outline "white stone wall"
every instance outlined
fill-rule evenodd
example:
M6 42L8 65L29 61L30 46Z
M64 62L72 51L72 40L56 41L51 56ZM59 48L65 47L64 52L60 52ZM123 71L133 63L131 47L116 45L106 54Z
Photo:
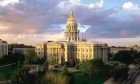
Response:
M89 42L53 42L48 44L47 45L47 53L48 59L51 58L49 59L55 58L53 59L58 59L60 64L61 62L62 64L62 60L63 61L67 62L70 58L71 57L72 57L76 60L81 61L79 62L84 62L84 61L93 59L97 58L95 59L100 59L104 61L102 62L107 62L108 60L108 45L104 44L96 44ZM64 58L64 60L61 59Z
M3 55L8 55L8 43L4 42L1 40L0 41L0 57L5 56Z
M37 45L36 43L35 51L36 55L40 57L41 58L45 57L47 54L47 43L38 43Z

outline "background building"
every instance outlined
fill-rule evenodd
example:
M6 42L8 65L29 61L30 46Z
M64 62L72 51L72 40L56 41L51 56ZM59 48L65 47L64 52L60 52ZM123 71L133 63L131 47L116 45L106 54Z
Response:
M132 49L137 50L139 53L140 51L140 46L136 45L132 46Z
M42 58L46 57L47 53L47 42L42 42L44 43L40 43L36 44L35 49L35 51L36 55L40 57L41 58Z
M5 56L3 55L8 55L8 43L7 42L0 39L0 57Z
M26 55L24 54L31 53L35 53L35 47L34 46L30 46L22 44L9 44L9 52L21 54Z
M131 50L131 47L119 47L111 46L113 47L109 47L109 51L111 54L115 54L120 51L126 51Z

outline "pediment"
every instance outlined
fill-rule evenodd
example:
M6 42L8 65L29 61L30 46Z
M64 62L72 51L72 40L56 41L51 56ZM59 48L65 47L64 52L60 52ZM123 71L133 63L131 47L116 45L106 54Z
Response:
M47 46L50 47L61 47L62 44L57 42L50 42L52 43L48 43Z

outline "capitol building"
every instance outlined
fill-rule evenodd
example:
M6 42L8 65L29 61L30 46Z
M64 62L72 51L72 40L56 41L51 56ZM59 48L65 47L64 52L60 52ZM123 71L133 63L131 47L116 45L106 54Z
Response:
M49 62L53 63L62 64L69 61L69 59L74 59L76 61L83 62L87 60L94 59L99 59L103 60L103 62L107 63L108 61L108 46L107 44L103 44L91 41L87 41L87 40L79 37L80 31L78 28L78 25L73 14L73 12L72 11L66 23L66 27L64 31L64 41L50 41L36 44L36 48L35 51L38 56L43 57L45 56Z

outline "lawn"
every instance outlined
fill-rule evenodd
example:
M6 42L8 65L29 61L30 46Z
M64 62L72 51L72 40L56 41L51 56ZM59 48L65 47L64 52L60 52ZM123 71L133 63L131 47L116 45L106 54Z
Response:
M85 75L80 72L75 72L77 73L72 73L72 76L73 74L75 81L74 79L75 83L76 84L103 84L109 77L105 75L95 76L91 76L93 77L89 78L88 75Z
M5 79L9 79L12 74L17 70L17 67L16 66L10 67L11 66L7 67L0 67L0 72L3 76L4 74Z

